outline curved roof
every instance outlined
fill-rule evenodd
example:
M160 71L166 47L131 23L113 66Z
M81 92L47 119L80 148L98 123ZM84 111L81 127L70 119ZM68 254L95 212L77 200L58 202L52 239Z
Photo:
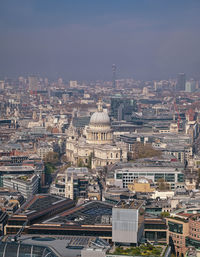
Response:
M98 111L98 112L93 113L90 119L90 124L93 125L100 125L98 126L110 125L110 119L107 113L102 111Z

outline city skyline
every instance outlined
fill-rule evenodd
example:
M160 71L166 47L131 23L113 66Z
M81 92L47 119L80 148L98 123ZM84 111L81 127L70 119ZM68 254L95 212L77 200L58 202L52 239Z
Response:
M117 69L116 78L130 77L147 80L175 77L177 73L183 72L190 77L199 79L200 55L198 48L200 41L199 29L200 21L199 14L200 2L196 0L190 1L142 1L102 1L98 2L88 1L58 1L53 0L47 1L27 1L21 0L17 2L3 0L1 4L0 17L0 29L1 37L0 54L1 58L0 71L0 76L15 76L29 74L37 74L54 79L61 77L67 80L112 80L112 64L116 63Z

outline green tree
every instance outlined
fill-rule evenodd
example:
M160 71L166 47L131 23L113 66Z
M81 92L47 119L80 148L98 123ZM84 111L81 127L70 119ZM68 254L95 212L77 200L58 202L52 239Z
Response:
M78 167L84 167L84 163L82 159L83 158L79 158L78 163Z
M167 190L171 189L170 188L170 185L166 182L165 181L163 178L161 178L157 181L158 187L158 189L162 191Z
M168 212L162 212L161 215L161 217L165 218L170 216L170 213Z
M151 144L145 144L145 145L139 142L138 142L134 144L133 144L132 148L132 152L128 152L128 160L130 161L135 160L141 158L150 158L156 156L161 156L161 151L155 150L152 146Z
M52 152L52 151L48 153L44 159L44 162L47 163L57 164L59 161L59 154L55 152Z

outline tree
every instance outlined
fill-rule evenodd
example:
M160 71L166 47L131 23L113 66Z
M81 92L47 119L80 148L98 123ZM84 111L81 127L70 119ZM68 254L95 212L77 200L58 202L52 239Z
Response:
M49 152L44 159L45 162L48 163L57 164L59 160L59 154L55 152Z
M161 156L161 151L155 150L152 146L151 144L145 144L145 145L139 142L136 142L132 147L132 152L128 152L128 160L135 160L141 158L150 158L156 156Z
M90 170L92 166L92 157L93 157L92 153L90 153L88 161L88 164L87 166Z
M52 127L50 126L48 126L47 129L48 132L51 132L52 131Z
M51 183L52 179L52 172L53 174L55 170L55 166L51 163L46 162L45 165L45 178L46 182Z
M78 167L84 167L84 163L82 159L80 158L79 157L78 163Z
M168 212L161 212L161 217L165 218L170 216L170 213Z
M170 189L170 185L168 183L167 184L163 178L161 178L157 181L158 185L158 189L164 191L165 190L169 190Z

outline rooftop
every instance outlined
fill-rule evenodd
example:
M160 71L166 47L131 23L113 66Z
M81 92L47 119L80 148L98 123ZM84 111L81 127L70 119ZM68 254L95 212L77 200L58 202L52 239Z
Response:
M31 253L35 256L40 257L40 256L59 257L76 257L81 255L81 251L84 247L88 247L90 245L94 245L100 248L104 247L108 247L108 243L102 239L96 237L78 236L42 236L35 234L37 235L24 235L20 236L18 242L6 242L0 243L0 255L5 252L5 257L18 256L17 253L19 250L19 256L32 256Z
M88 225L103 224L108 225L111 223L112 209L113 206L114 205L99 201L92 201L82 205L66 211L61 214L60 214L53 218L45 221L43 223L47 224L48 223L52 224L55 223L70 225Z
M31 166L0 166L0 172L23 172L30 171L34 172L34 168Z
M22 206L20 209L18 209L14 216L15 219L18 215L24 215L30 217L32 217L44 215L49 212L56 209L56 207L58 211L60 206L63 211L63 208L61 207L65 206L66 207L65 209L73 207L74 203L72 200L64 198L59 196L55 196L46 194L40 195L35 195L27 200Z
M128 200L121 200L116 206L115 204L115 208L130 209L139 209L144 203L144 201Z

